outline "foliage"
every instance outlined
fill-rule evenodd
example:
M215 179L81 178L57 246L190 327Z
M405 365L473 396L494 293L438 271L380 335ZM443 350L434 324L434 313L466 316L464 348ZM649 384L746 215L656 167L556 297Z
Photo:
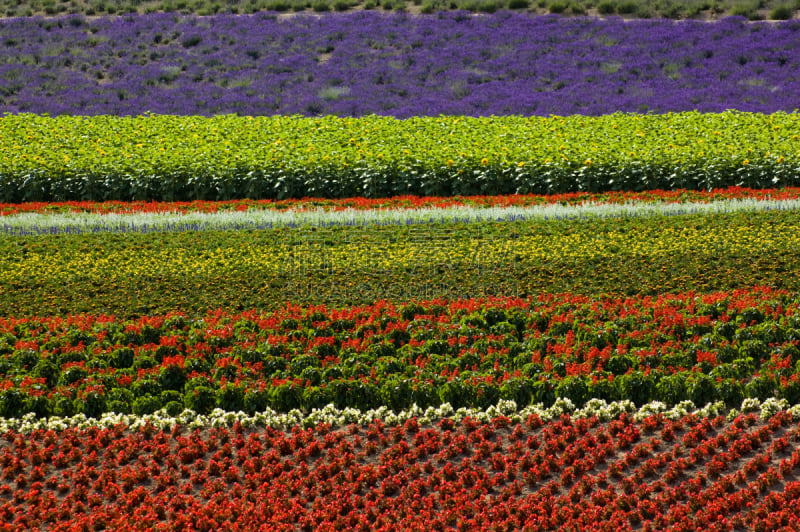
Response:
M570 220L532 220L519 222L291 228L255 231L213 231L139 234L118 233L0 238L0 316L23 316L90 312L134 316L180 311L194 315L210 309L281 308L287 300L303 304L353 305L370 304L382 298L399 304L413 299L483 297L490 295L526 295L547 292L593 295L652 295L690 290L705 292L764 284L792 290L800 289L796 267L800 262L800 221L797 210L694 215ZM133 366L146 369L154 363L142 357ZM127 342L146 343L146 338L129 338Z
M108 2L101 0L0 0L0 13L7 17L20 16L49 16L69 14L98 15L120 15L136 13L176 12L186 14L192 13L206 16L218 13L245 14L266 10L279 12L328 11L346 11L350 9L373 9L377 3L373 0L298 0L294 3L283 0L228 0L223 3L206 0L186 1L162 0L118 2ZM413 5L421 5L422 13L431 13L450 10L464 10L476 12L493 12L500 9L524 10L537 15L546 12L527 0L494 0L490 3L471 0L458 0L447 2L439 0L428 0L425 4L418 0ZM695 0L674 0L670 2L656 2L654 15L672 18L689 17L705 11L714 18L738 13L740 3L736 0L725 0L712 4ZM783 20L782 16L775 16L775 10L782 9L793 11L792 5L779 0L766 0L756 5L772 11L770 19ZM381 9L403 11L410 9L404 2L381 1ZM651 2L637 0L625 11L636 14L639 6L644 7L651 6ZM573 4L585 10L596 6L591 0L573 0ZM597 5L600 15L614 12L602 9Z
M25 114L7 116L0 121L0 144L15 151L0 162L0 198L7 202L85 200L228 200L236 198L379 197L408 194L443 195L633 191L682 188L699 190L735 186L766 188L798 184L800 122L797 114L758 114L727 112L719 114L684 113L660 115L618 114L600 117L425 117L400 120L390 117L336 118L218 116L213 118L165 116L115 117L43 117Z
M76 315L63 318L7 318L0 320L0 335L11 348L0 360L0 417L80 413L93 418L104 412L129 410L140 416L165 408L209 414L212 410L261 412L268 408L285 413L299 408L307 412L332 404L339 408L399 410L448 404L455 408L486 408L502 399L550 407L564 400L579 407L594 400L627 400L638 407L656 400L672 407L688 400L700 405L721 401L734 408L747 398L797 400L800 380L795 370L800 342L800 302L793 293L763 289L697 295L691 292L672 296L616 298L571 295L477 300L415 300L399 307L383 301L370 306L339 308L288 306L274 312L252 311L236 314L218 311L194 318L173 315L120 319L94 315ZM737 331L729 339L720 333L728 323ZM75 398L65 412L62 398ZM116 367L105 362L126 359Z

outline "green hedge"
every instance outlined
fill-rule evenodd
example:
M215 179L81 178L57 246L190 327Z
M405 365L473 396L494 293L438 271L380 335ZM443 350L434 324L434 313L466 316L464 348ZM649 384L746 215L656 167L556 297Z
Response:
M27 114L5 116L0 122L0 202L87 200L219 200L239 198L382 197L407 194L447 196L458 195L664 189L707 189L731 186L759 188L800 185L800 113L753 114L730 111L719 114L683 113L660 115L617 114L600 117L421 117L403 120L374 116L360 118L244 117L229 115L210 118L150 115L135 117L45 117Z

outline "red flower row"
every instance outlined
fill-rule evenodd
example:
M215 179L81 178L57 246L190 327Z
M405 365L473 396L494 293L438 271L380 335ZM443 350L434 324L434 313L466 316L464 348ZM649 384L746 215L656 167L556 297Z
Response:
M795 371L800 355L800 302L795 295L765 287L730 292L596 299L570 294L476 300L411 302L401 307L382 302L368 306L333 309L290 305L278 312L249 311L235 314L218 311L196 318L179 315L152 316L123 320L108 316L0 318L0 409L0 415L15 417L32 411L40 415L70 415L84 403L91 417L108 410L146 414L171 402L206 411L218 406L227 409L261 411L267 406L279 410L321 407L331 402L368 409L383 405L394 409L442 404L479 406L483 392L527 404L567 397L578 405L596 394L611 399L630 398L638 403L659 400L673 404L689 398L699 405L717 399L737 407L745 397L779 396L795 404L800 398L800 375ZM207 398L186 398L186 391L214 385ZM639 397L625 395L632 389Z
M309 198L286 200L251 200L172 202L123 202L119 201L99 202L33 202L18 204L0 204L0 216L30 212L41 213L71 212L110 213L133 213L198 212L243 211L259 209L282 210L293 209L297 210L322 208L329 210L355 209L359 210L374 209L439 208L463 206L488 207L528 206L558 203L575 204L590 202L603 203L650 202L702 202L731 199L797 199L800 195L800 188L790 187L779 189L751 189L738 187L706 191L693 191L681 189L666 191L587 193L573 193L550 195L464 196L448 197L431 197L403 196L381 199L359 198L335 199Z
M800 483L796 479L800 465L800 428L785 411L762 423L753 413L733 420L699 418L693 415L672 422L656 415L637 424L627 415L608 423L566 416L547 424L534 415L518 426L501 417L484 424L468 418L458 426L446 418L434 428L421 428L413 418L403 426L387 427L380 422L334 430L324 424L311 429L274 430L214 429L184 433L178 426L167 434L148 426L134 433L122 428L36 432L30 435L6 433L0 447L0 531L46 527L51 530L116 529L136 523L137 529L174 530L295 530L431 530L562 529L585 530L669 530L796 529L800 524Z

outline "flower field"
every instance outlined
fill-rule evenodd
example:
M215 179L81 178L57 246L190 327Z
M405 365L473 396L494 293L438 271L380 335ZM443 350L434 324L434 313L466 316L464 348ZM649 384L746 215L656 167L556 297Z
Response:
M161 3L121 16L10 17L0 20L0 257L0 530L759 530L798 530L800 521L800 127L798 111L798 20L754 24L736 16L716 22L540 17L520 12L407 14L362 10L323 14L191 14Z
M261 527L278 530L444 530L571 529L714 530L740 529L759 530L796 527L799 519L797 504L800 429L786 410L765 418L749 412L733 418L651 415L637 422L626 414L608 423L564 414L547 423L534 413L518 423L501 414L487 422L467 417L457 423L446 417L433 426L420 426L415 418L390 427L378 419L364 426L352 424L341 430L322 422L311 428L249 430L238 423L229 428L183 431L178 424L164 432L148 424L133 433L118 427L36 431L26 435L7 433L0 449L3 483L0 493L0 510L6 531L46 527L58 530L71 528L116 529L135 523L136 529L207 530L250 530Z
M506 11L485 17L455 11L422 17L359 10L355 13L280 17L275 13L261 13L246 17L227 14L199 17L167 13L92 18L76 15L51 19L21 17L0 21L0 38L4 59L0 69L0 111L90 115L136 115L147 112L171 115L319 115L360 116L374 114L401 117L452 115L602 115L616 112L721 111L728 109L765 113L796 110L800 79L798 20L749 24L743 17L729 17L710 27L702 21L681 21L535 17Z

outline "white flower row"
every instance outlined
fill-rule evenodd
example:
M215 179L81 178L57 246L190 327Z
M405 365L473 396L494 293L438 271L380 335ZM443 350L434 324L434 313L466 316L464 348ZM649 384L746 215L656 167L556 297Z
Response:
M67 213L50 214L22 213L3 217L1 235L90 233L105 232L143 232L188 231L223 229L262 229L292 227L348 226L491 221L542 220L646 216L681 215L702 213L749 212L772 210L797 210L800 206L800 200L777 200L734 199L705 202L669 203L633 202L618 204L589 202L576 205L551 204L523 207L470 207L377 209L359 210L350 208L338 211L322 209L277 211L264 209L240 212L196 213L125 213L121 214Z
M763 402L750 398L743 401L741 408L728 410L722 402L711 403L699 409L690 401L684 401L671 408L660 402L652 402L637 409L631 400L608 403L599 399L591 399L583 408L577 409L569 399L558 398L553 406L545 408L541 403L521 408L513 401L503 401L484 410L469 408L453 409L449 403L423 410L415 405L410 409L396 413L384 407L363 412L353 408L337 409L333 404L305 413L295 409L287 413L278 413L270 409L251 416L243 412L227 412L217 408L208 415L201 415L188 409L173 418L163 409L150 415L138 416L125 414L107 413L96 419L80 414L70 417L36 418L34 414L28 414L20 418L0 418L0 434L12 431L26 434L36 430L60 431L69 428L87 429L93 427L110 428L120 424L135 431L149 423L161 430L168 430L177 424L190 430L217 427L232 427L237 421L245 427L272 427L285 430L295 426L312 427L324 422L336 428L353 424L366 425L377 419L388 425L397 425L415 417L421 426L428 426L447 417L458 423L467 417L486 423L499 416L506 416L514 423L523 423L530 415L537 414L545 423L567 413L574 417L588 417L595 416L604 421L616 419L623 413L631 414L637 422L660 412L666 418L675 420L693 413L702 417L713 417L724 414L730 421L741 413L760 411L761 419L768 419L781 410L788 410L794 419L800 419L800 405L789 406L785 400L770 398Z

